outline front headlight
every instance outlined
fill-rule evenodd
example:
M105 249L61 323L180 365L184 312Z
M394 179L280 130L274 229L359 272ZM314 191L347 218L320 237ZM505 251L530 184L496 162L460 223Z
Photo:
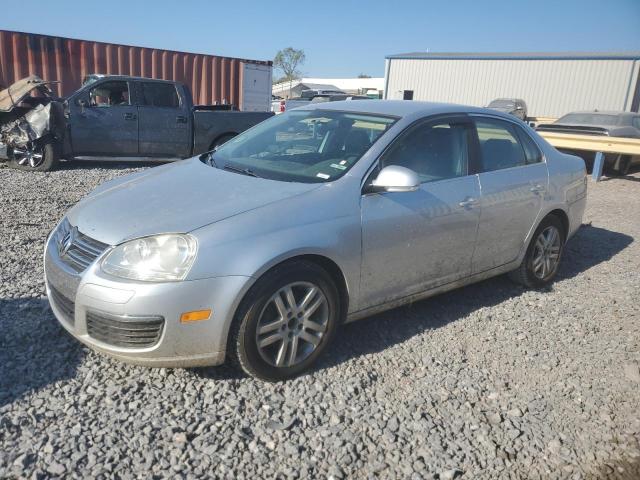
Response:
M185 278L195 259L197 250L197 242L192 236L184 234L165 234L141 238L127 242L116 247L106 255L101 264L102 271L121 278L144 281L179 281Z

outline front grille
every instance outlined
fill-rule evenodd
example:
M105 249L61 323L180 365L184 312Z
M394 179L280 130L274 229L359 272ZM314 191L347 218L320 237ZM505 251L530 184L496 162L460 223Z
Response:
M67 297L59 291L50 285L49 286L49 290L50 294L49 299L54 305L64 316L66 321L72 325L74 324L75 308L75 302Z
M108 245L98 241L80 232L65 219L61 224L55 235L56 244L61 260L70 267L77 273L81 273L98 257L108 248Z
M153 346L159 342L164 324L164 318L160 316L125 316L90 310L86 315L87 332L92 338L110 345L128 348L143 348Z

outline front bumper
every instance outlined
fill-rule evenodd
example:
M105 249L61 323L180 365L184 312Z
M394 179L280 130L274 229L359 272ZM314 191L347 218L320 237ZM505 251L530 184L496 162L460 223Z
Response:
M184 367L223 364L225 354L227 333L238 302L250 277L231 276L189 281L160 283L137 282L114 278L101 272L98 266L101 256L82 272L78 274L61 260L53 240L49 238L45 250L44 266L46 287L52 311L62 326L78 340L95 350L134 364L163 367ZM180 324L180 315L186 311L213 309L209 320ZM147 339L141 346L113 339L136 337L136 329L146 325ZM163 320L159 329L152 330L158 326L158 317ZM104 322L96 327L95 318ZM148 331L155 331L157 336L149 335ZM129 325L134 327L121 330ZM149 318L149 324L143 323Z

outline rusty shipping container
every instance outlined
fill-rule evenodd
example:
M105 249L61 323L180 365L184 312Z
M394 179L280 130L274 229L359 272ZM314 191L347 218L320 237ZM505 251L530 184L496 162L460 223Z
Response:
M242 110L270 110L272 62L251 60L107 43L28 33L0 30L0 90L20 79L33 73L47 80L55 80L61 82L51 87L61 96L67 95L79 88L85 75L93 73L128 75L170 80L185 83L191 90L196 104L230 103Z

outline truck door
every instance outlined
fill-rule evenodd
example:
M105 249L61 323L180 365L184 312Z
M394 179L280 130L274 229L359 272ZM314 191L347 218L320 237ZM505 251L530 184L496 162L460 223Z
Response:
M143 81L138 83L140 90L138 111L139 119L139 141L140 155L148 157L173 158L185 158L191 155L192 112L189 103L184 95L180 96L175 84L165 82Z
M71 142L74 156L138 156L138 124L137 107L131 104L130 82L122 80L108 80L93 85L89 90L79 93L69 102Z

